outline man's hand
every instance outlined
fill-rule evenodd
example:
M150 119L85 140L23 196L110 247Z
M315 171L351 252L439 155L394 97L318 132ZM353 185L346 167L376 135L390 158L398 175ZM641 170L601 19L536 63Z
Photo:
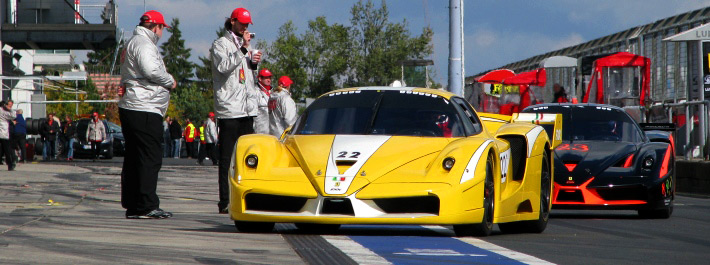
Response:
M125 93L125 89L126 91L125 85L120 85L118 88L118 89L117 93L119 97L122 97Z
M262 52L260 51L257 53L253 53L253 50L252 52L252 57L251 59L254 64L258 64L260 61L262 56Z
M174 82L171 88L171 90L176 88L177 84L177 82Z

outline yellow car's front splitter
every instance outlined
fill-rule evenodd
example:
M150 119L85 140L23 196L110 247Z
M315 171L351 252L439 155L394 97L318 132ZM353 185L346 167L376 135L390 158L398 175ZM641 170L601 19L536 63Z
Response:
M377 189L397 188L397 192L375 196L367 192L368 187L352 195L336 197L319 195L312 187L308 189L289 189L273 188L284 185L305 188L307 183L279 183L279 181L250 181L250 186L240 185L232 180L231 189L230 217L234 220L241 221L266 222L340 224L430 224L447 225L473 223L481 223L483 216L482 202L472 202L466 193L478 192L476 187L463 191L446 183L402 183L380 184ZM358 196L358 193L369 194L366 196Z

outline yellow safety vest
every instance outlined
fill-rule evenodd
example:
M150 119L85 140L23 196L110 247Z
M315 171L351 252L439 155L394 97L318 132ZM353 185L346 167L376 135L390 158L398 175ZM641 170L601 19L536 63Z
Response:
M202 127L199 127L200 133L200 140L203 141L205 140L204 133L204 126L200 126Z
M195 130L194 130L195 128L193 124L191 122L187 127L190 131L188 138L193 139L194 137Z

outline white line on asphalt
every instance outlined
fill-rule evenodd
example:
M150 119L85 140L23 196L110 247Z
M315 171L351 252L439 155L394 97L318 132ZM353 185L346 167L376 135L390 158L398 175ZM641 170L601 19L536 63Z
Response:
M505 248L482 240L476 238L468 237L456 237L456 239L479 248L496 253L503 256L507 257L520 262L528 264L544 265L555 264L550 262L537 258L533 256L522 253ZM439 232L443 232L442 230L450 231L449 229L441 226L421 226L428 229Z
M339 249L344 253L350 257L359 264L382 264L382 265L386 264L390 265L391 263L382 257L378 255L369 249L354 241L347 236L343 236L323 235L322 237L335 247Z

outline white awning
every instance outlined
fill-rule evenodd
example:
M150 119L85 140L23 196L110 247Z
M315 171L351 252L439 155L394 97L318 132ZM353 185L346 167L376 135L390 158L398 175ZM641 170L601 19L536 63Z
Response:
M554 56L545 59L541 61L540 66L541 67L545 68L564 67L576 67L577 65L577 59L572 57L562 56Z
M677 34L663 39L665 41L670 41L674 42L687 41L710 40L710 23L704 24L686 31Z

